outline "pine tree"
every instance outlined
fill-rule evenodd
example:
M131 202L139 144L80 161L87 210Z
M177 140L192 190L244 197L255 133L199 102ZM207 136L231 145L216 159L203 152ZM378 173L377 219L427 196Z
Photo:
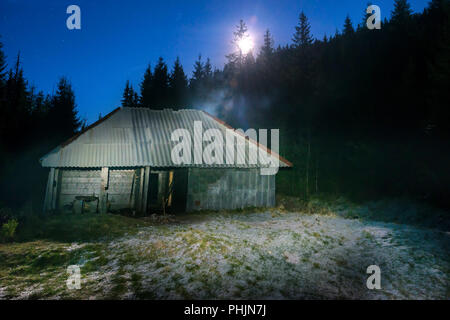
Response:
M348 36L354 34L355 31L353 27L352 22L349 16L350 15L347 15L345 20L344 25L343 34Z
M131 85L128 79L123 93L123 96L121 101L122 107L134 107L137 102L137 95Z
M210 79L212 76L212 68L210 60L210 58L207 58L206 62L204 66L204 77L208 79Z
M133 88L132 103L132 107L140 107L140 99L138 94Z
M6 61L5 55L3 51L3 45L1 41L0 43L0 88L4 86L5 85L7 72L6 71L7 66Z
M241 41L249 37L248 30L247 26L243 20L240 20L239 25L236 26L236 31L233 32L233 38L232 43L235 47L235 51L225 56L228 60L228 64L233 68L237 67L237 69L241 67L244 61L244 56L245 56L240 46Z
M204 89L208 92L205 93L209 93L209 91L211 91L213 84L213 75L212 66L210 60L210 58L207 58L206 62L204 65L203 71L204 75L203 84Z
M0 120L0 124L3 128L4 126L3 121L6 121L5 117L6 115L6 109L5 111L6 105L6 84L7 76L6 67L7 69L6 59L2 47L3 49L3 45L0 41L0 117L4 120Z
M406 22L410 17L412 12L410 5L407 1L408 0L395 0L394 5L394 9L391 16L391 21L396 24L402 24Z
M180 62L179 56L177 57L174 63L173 69L170 76L169 80L169 84L171 101L173 107L178 108L182 107L186 100L187 90L188 86L188 82L187 77Z
M244 58L244 63L245 67L247 67L246 71L250 71L248 69L248 67L250 67L255 63L255 59L253 55L252 51L251 51L247 53Z
M31 110L31 95L28 89L28 84L23 75L23 70L20 63L20 54L19 52L14 69L15 70L10 70L8 76L4 90L4 103L2 107L3 111L4 119L6 122L5 126L18 129L27 124L28 116Z
M149 64L144 74L144 78L140 84L140 106L148 108L152 105L153 93L153 87L152 89L153 81L153 77L150 64Z
M448 136L450 133L450 126L448 125L450 118L450 111L448 106L450 105L450 94L448 88L450 80L450 2L445 0L432 0L425 12L427 16L428 21L432 22L432 26L426 35L427 39L433 45L428 45L429 51L433 53L427 58L428 76L428 98L426 103L429 105L429 123L436 126L441 133L447 131Z
M193 76L190 80L190 84L191 88L195 88L203 79L205 74L204 71L204 66L202 60L201 54L200 54L194 64Z
M219 70L218 68L214 68L213 74L212 77L212 81L214 85L215 86L219 87L223 85L223 71Z
M122 99L121 101L122 107L138 107L140 106L139 101L140 101L139 96L135 90L133 88L129 81L127 80Z
M43 91L39 91L36 95L33 95L33 101L32 112L44 111L43 110L45 98Z
M13 91L12 101L15 108L15 112L22 116L26 115L30 110L31 106L27 103L29 102L30 93L28 90L28 86L27 82L24 77L23 73L23 69L21 68L20 61L20 54L19 52L17 59L15 67L14 76L14 81L15 87Z
M313 38L310 32L311 27L306 16L303 11L302 11L299 16L299 22L298 26L295 27L296 32L294 34L292 39L294 43L294 47L304 47L309 45L313 42Z
M264 35L264 42L259 54L258 59L262 60L266 64L270 58L273 54L274 50L274 41L269 29L267 29Z
M47 137L50 136L50 133L52 126L48 118L51 106L52 100L51 96L47 94L45 95L43 91L39 91L37 94L32 96L31 122L31 132L33 132L33 141L42 144L42 143L47 144L44 141L48 139ZM48 148L52 147L49 144Z
M192 101L197 102L200 98L201 100L201 90L202 92L205 76L205 67L202 61L202 57L200 53L198 57L194 64L194 69L192 73L192 77L189 81L189 85L190 93L191 97L190 98Z
M448 11L450 8L450 4L448 0L432 0L429 2L428 9L431 10L439 10L443 13L441 14L449 13Z
M58 141L63 141L71 137L79 130L81 123L80 119L78 117L78 113L76 109L75 96L71 85L67 78L61 77L58 83L56 92L52 99L50 114L52 125L54 125L54 132Z
M162 57L160 57L157 64L154 69L153 75L152 86L153 95L154 97L153 102L150 108L155 109L162 109L166 108L169 101L168 93L169 83L169 79L168 70L167 66Z
M341 35L341 34L338 29L337 27L333 38L336 39L340 37Z

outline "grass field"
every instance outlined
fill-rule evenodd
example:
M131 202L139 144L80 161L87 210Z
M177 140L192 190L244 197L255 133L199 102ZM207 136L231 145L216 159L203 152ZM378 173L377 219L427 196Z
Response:
M283 208L263 211L249 210L242 212L200 213L180 216L172 223L157 223L150 220L111 215L56 216L30 228L23 228L16 243L0 244L0 299L197 299L254 298L295 299L302 298L335 299L450 299L450 233L444 229L420 225L420 219L414 219L411 206L401 219L410 219L407 224L383 211L379 216L373 212L384 209L394 211L403 204L388 205L379 203L362 206L337 204L324 210L314 206L306 210L297 211ZM368 290L366 286L366 267L374 264L381 268L381 290ZM81 269L81 290L69 290L66 285L68 265L79 265Z

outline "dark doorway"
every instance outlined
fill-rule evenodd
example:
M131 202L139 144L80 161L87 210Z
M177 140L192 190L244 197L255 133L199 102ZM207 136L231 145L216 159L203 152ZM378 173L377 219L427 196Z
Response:
M185 212L186 208L187 198L188 172L188 168L185 168L174 169L173 187L172 210L176 213L180 213Z
M157 173L150 173L149 182L149 189L148 200L150 207L155 206L157 205L158 191L158 178L159 174Z
M187 185L188 169L183 169L166 170L151 170L149 178L148 201L148 208L151 213L177 213L184 212L186 207L187 193Z

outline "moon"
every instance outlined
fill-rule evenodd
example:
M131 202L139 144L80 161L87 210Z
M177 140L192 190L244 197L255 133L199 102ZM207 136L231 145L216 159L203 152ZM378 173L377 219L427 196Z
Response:
M239 48L244 55L248 54L253 48L254 46L254 44L250 36L249 36L242 38L238 43Z

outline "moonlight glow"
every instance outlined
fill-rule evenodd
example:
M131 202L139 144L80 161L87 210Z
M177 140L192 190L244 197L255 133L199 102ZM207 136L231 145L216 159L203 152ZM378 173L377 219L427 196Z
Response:
M244 55L248 54L253 48L254 46L254 44L251 38L249 36L241 39L238 43L239 48Z

